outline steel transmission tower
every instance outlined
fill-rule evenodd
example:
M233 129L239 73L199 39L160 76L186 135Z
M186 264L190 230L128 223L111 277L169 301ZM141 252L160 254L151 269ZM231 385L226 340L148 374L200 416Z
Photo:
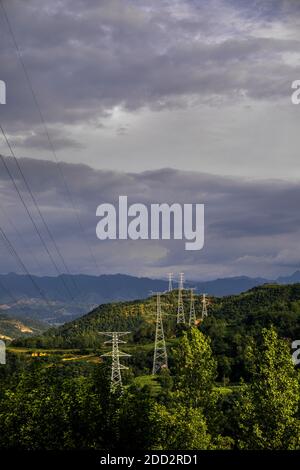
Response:
M182 323L184 324L185 322L185 317L183 301L183 283L184 273L180 273L179 283L178 292L178 299L177 318L177 324Z
M169 284L168 285L168 290L170 293L173 289L173 273L168 273Z
M156 322L155 345L154 354L153 367L152 374L154 375L162 368L168 368L168 362L167 353L164 335L164 331L162 318L161 305L161 294L157 292L157 309Z
M131 332L101 332L99 333L105 335L111 338L111 339L107 341L103 344L112 344L112 351L108 353L102 355L101 357L112 357L111 380L111 384L110 389L112 393L119 389L122 394L123 392L123 386L122 381L121 370L128 369L128 368L120 363L120 357L129 357L130 355L119 350L119 343L125 344L127 342L120 339L121 337L130 333Z
M203 294L202 299L202 313L201 320L203 320L208 316L207 305L207 301L206 294Z
M193 326L196 324L196 320L195 305L194 292L195 288L191 288L190 291L190 305L189 322L189 326Z

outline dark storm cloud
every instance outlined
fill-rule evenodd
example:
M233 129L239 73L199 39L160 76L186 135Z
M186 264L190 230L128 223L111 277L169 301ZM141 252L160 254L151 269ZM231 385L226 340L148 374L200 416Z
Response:
M122 168L136 168L130 164L132 150L138 148L137 160L157 158L158 166L174 165L179 157L191 169L191 159L197 159L200 168L206 168L205 159L217 160L213 171L230 173L237 160L230 164L230 156L235 154L250 167L256 165L255 150L262 150L267 159L266 175L276 159L267 144L274 139L272 120L277 102L290 104L290 84L299 75L298 56L300 49L299 2L291 0L213 0L209 1L173 0L27 0L6 0L5 4L55 148L70 151L68 157L72 162L77 149L86 144L85 159L95 152L97 165L110 166L102 162L106 153L116 169L122 157ZM61 168L50 162L22 159L20 163L53 233L72 270L91 273L94 269L84 242L61 175L61 169L70 188L88 240L99 261L102 272L131 272L135 274L159 275L167 269L188 269L191 276L203 278L239 274L274 276L300 263L299 236L300 219L297 203L300 195L299 182L263 181L221 177L203 173L191 173L168 169L138 173L95 170L87 166L61 163ZM95 237L96 207L103 202L116 202L120 194L128 195L130 202L152 203L157 202L206 203L206 237L204 250L194 253L184 251L183 244L175 242L99 242ZM8 104L1 108L0 119L13 146L23 147L25 155L36 156L35 150L46 149L49 145L0 9L0 78L7 82ZM132 147L122 150L133 126L128 117L114 120L115 128L109 122L115 107L131 111L136 120L144 109L170 111L203 103L214 107L215 114L208 118L210 126L199 121L199 136L187 133L190 122L181 121L177 128L160 120L163 113L155 113L155 119L172 140L175 131L183 142L176 156L176 143L152 151L157 130L144 141L142 124L137 125ZM1 221L33 272L42 264L42 272L50 272L49 263L0 162L0 191ZM245 117L235 104L251 105L255 102L275 103L269 114L256 114L269 122L259 122L259 132L251 131L251 112ZM233 114L224 113L214 135L222 141L215 151L204 140L208 128L214 128L218 111L222 113L222 102L232 104ZM27 203L31 204L15 164L7 160ZM1 270L14 270L15 266L2 246ZM250 144L234 124L225 138L232 119L244 121ZM284 155L290 168L292 160L284 147ZM90 131L95 128L104 131L96 137ZM33 216L43 231L36 211L32 209ZM291 125L291 120L283 118L282 127ZM119 147L113 147L111 136L118 141ZM287 145L298 148L291 138ZM163 160L168 151L172 158ZM258 167L253 174L262 174ZM151 126L151 120L143 125Z
M96 125L108 115L116 105L132 111L145 107L156 109L170 108L174 106L188 106L192 99L213 103L216 96L234 100L246 95L255 99L275 99L287 96L291 81L297 74L298 68L283 62L283 53L298 52L300 48L300 40L271 37L267 38L253 32L254 25L243 25L243 18L250 15L245 2L239 7L239 2L221 1L206 2L186 1L139 2L118 0L99 0L27 1L14 0L5 3L41 106L45 113L47 121L58 133L60 125L84 122ZM8 84L8 104L3 114L6 124L10 120L10 131L30 132L19 143L27 146L37 146L30 134L33 125L38 124L39 119L4 21L1 16L0 50L1 56L1 76ZM256 21L255 27L268 21L271 12L280 19L280 3L275 0L268 2L268 9L263 9ZM297 8L294 2L281 2L290 5L282 19L288 21ZM253 2L253 7L262 2Z
M290 16L300 12L300 6L298 0L263 0L265 1L257 0L228 0L228 3L234 6L234 7L238 7L243 15L254 20L260 20L269 21L275 19L288 20Z
M299 237L300 219L298 204L300 197L300 186L298 182L244 180L197 173L184 172L166 169L138 174L96 170L84 165L73 165L62 163L61 168L69 187L89 242L97 256L102 272L129 272L150 275L155 270L184 266L192 270L194 276L203 277L207 274L220 272L226 274L255 274L256 270L269 275L279 273L282 266L293 267L300 259L300 254L295 247ZM101 242L96 239L95 230L97 220L95 215L97 206L105 202L117 203L119 195L128 195L129 203L140 202L148 205L155 202L204 203L206 214L206 238L204 250L197 252L186 252L182 242L125 241ZM20 164L58 243L74 270L91 272L92 267L64 186L59 174L59 168L52 162L22 159ZM42 261L44 273L49 271L49 264L18 201L7 176L1 166L0 180L1 206L5 204L5 211L14 222L26 242L31 244L32 249ZM21 180L11 159L6 159L17 180L17 184L22 188ZM6 217L2 215L2 220L12 237L17 236ZM8 266L10 262L8 255L3 256L3 266ZM28 197L24 191L24 196L30 205ZM33 215L38 219L32 208Z

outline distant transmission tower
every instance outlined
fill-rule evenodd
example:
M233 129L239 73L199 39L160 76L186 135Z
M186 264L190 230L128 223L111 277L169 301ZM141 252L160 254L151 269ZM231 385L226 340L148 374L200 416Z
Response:
M178 299L177 318L177 324L182 323L184 324L185 322L185 318L183 300L183 283L184 273L180 273L179 283L178 292Z
M202 315L201 320L203 320L208 316L207 305L207 301L206 294L203 294L202 299Z
M120 363L120 357L129 357L130 355L119 350L119 344L121 343L125 344L125 341L120 340L120 337L128 334L131 332L101 332L99 333L107 336L111 338L111 339L107 341L103 344L112 344L112 351L108 353L102 355L101 357L112 357L111 380L111 384L110 389L112 393L119 389L122 394L123 392L123 386L122 381L121 370L127 369L129 368L121 364Z
M168 277L169 281L168 290L170 293L173 289L173 273L168 273Z
M162 368L167 368L168 366L167 352L166 347L164 335L164 331L162 318L161 305L161 294L157 292L157 307L156 326L155 341L155 345L153 365L153 369L152 374L154 375Z
M196 324L196 320L195 305L194 292L195 288L190 288L190 307L189 320L189 324L190 326L194 326Z

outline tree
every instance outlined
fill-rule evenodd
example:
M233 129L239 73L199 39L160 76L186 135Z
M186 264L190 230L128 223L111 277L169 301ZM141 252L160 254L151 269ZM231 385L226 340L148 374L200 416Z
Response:
M246 357L250 374L250 383L242 387L241 399L237 406L239 426L239 449L300 449L300 423L296 416L298 410L300 390L298 376L291 358L290 347L287 341L279 338L274 328L263 329L261 342L252 343L248 348Z
M121 402L118 422L119 430L119 441L117 450L121 449L126 451L139 449L140 450L147 450L151 444L151 430L150 413L153 407L154 400L151 396L151 391L147 386L140 390L136 386L131 386L124 394Z
M1 425L0 448L30 450L49 450L103 448L105 435L104 420L105 415L101 400L102 395L96 390L90 377L76 374L60 367L43 368L38 364L34 364L27 371L20 373L18 383L6 388L3 398L0 402L0 419Z
M203 333L193 326L189 331L184 332L174 353L175 369L175 388L181 400L188 406L207 408L212 397L212 391L217 372L217 365L215 360L212 355L212 351L210 345L210 339L206 337Z
M220 412L218 408L218 403L220 396L215 389L215 379L217 375L217 364L212 354L210 339L205 336L202 332L195 327L193 327L188 330L183 332L177 347L174 352L175 375L174 380L174 390L168 401L170 408L168 412L170 423L175 419L180 421L181 417L186 416L186 428L181 423L181 429L182 433L181 440L186 443L190 442L192 446L194 442L198 442L199 449L206 448L209 442L209 448L230 448L232 445L232 440L224 437L220 434L221 430L218 424L220 421ZM166 409L161 408L160 412L166 414ZM193 449L197 447L185 447L185 449Z
M206 421L201 410L179 404L175 407L168 409L165 405L155 404L150 415L152 434L152 450L204 450L209 448L212 436L208 435Z

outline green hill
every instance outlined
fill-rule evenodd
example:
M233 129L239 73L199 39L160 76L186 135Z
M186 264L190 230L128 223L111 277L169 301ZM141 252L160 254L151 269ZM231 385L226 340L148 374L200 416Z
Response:
M60 348L97 348L102 340L98 332L109 331L130 331L129 342L140 343L146 343L153 340L153 336L155 325L156 303L156 297L154 296L147 299L106 304L101 305L87 314L78 319L67 323L57 328L52 328L46 331L43 335L24 340L19 340L13 344L31 347ZM174 335L176 319L176 311L177 293L176 291L161 296L162 309L165 314L165 327L167 335ZM196 300L198 311L200 306L200 297ZM186 308L188 308L188 301L186 300Z
M23 318L22 319L8 315L4 314L0 314L0 339L7 341L11 341L17 338L31 336L40 334L47 329L45 325L37 321L31 319Z
M220 378L229 378L235 381L244 375L244 354L245 348L252 338L256 338L263 327L274 325L281 336L291 342L295 339L300 339L300 284L286 285L267 284L254 288L242 294L220 298L210 298L209 315L199 327L211 338L213 351L218 361ZM102 305L80 318L56 328L52 328L41 335L28 338L20 338L12 343L16 346L21 346L31 348L82 348L99 349L103 341L98 332L105 331L130 331L128 338L128 347L144 350L147 344L153 349L151 345L154 341L155 327L156 297L154 296L147 299ZM164 319L165 332L167 341L172 342L176 335L176 323L177 291L162 295L161 300ZM201 296L195 296L197 317L201 314ZM189 310L189 299L187 295L184 301L187 318Z

